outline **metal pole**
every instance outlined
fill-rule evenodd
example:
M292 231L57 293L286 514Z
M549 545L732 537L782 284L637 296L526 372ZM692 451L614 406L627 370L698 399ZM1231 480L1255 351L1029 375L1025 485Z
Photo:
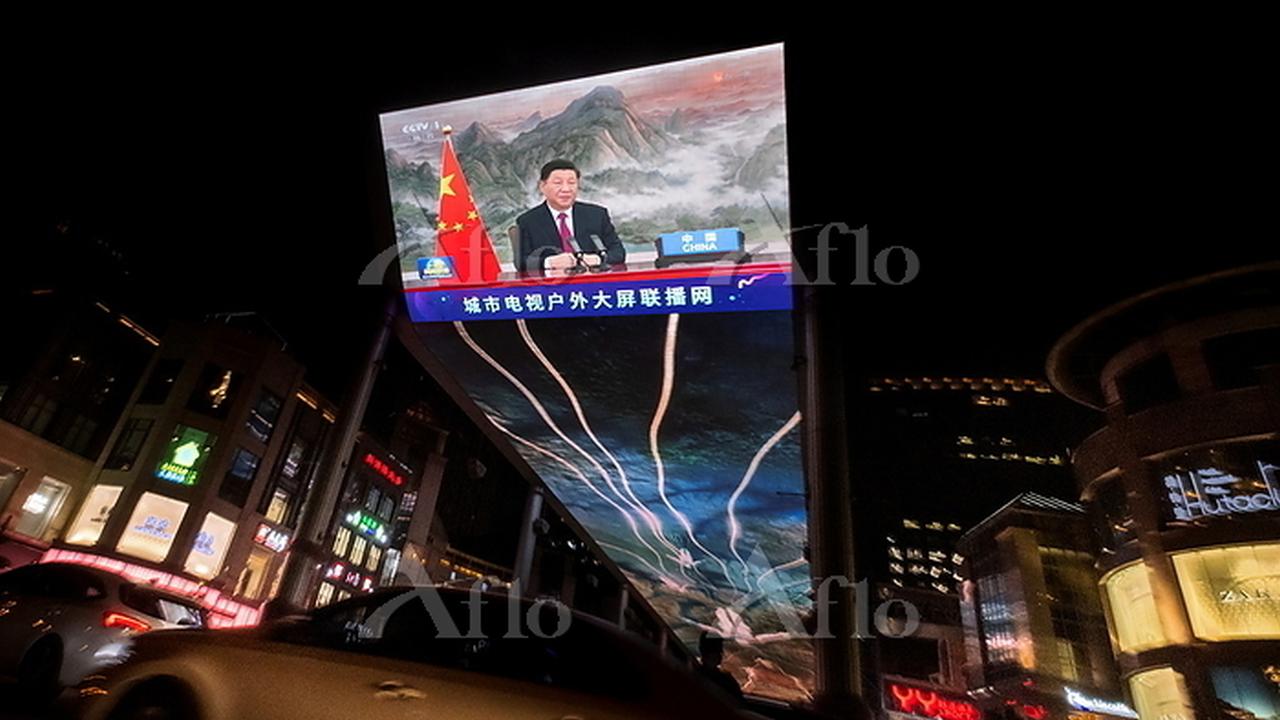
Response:
M814 700L819 710L844 717L863 717L866 711L859 698L861 672L856 638L856 602L852 505L844 407L843 369L839 336L833 331L840 321L828 298L818 287L808 286L802 290L804 449L809 488L809 526L810 560L816 584L836 577L829 585L828 603L815 609L827 615L830 636L815 639L817 670L817 696Z
M514 579L518 581L525 592L532 592L532 587L530 583L536 539L534 525L541 515L543 500L543 492L540 487L532 486L526 499L514 567Z
M324 545L342 488L348 465L391 334L402 300L393 293L388 299L375 337L368 350L359 375L340 412L333 441L327 444L320 466L320 476L307 502L299 522L299 529L284 574L278 599L294 609L308 608L319 569L327 553Z

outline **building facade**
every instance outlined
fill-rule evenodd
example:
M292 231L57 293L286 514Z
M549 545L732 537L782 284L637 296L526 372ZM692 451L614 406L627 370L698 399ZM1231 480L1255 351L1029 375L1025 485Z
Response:
M1076 327L1056 344L1047 362L1051 380L1062 393L1105 414L1106 426L1083 442L1073 457L1074 469L1099 536L1101 587L1115 654L1127 692L1142 720L1280 716L1280 326L1280 262L1208 275L1149 292L1101 312Z
M7 335L25 340L11 345L0 363L0 522L8 537L38 552L65 529L75 508L85 496L94 466L160 340L137 323L103 304L76 296L47 291L26 299L2 325Z
M303 367L287 354L278 338L214 320L201 325L179 325L166 334L89 475L87 491L45 559L94 565L199 598L211 610L211 626L256 624L262 604L274 594L299 514L314 478L315 464L335 416L333 408L303 381Z
M965 534L959 545L965 559L962 611L965 623L969 691L989 714L1026 720L1062 720L1091 714L1109 717L1132 718L1137 717L1122 700L1099 596L1089 525L1083 506L1034 493L1023 493Z

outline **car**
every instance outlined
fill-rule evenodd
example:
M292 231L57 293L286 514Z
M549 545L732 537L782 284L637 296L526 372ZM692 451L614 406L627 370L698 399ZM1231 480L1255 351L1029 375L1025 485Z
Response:
M86 676L122 660L135 638L151 630L205 627L205 611L196 601L139 584L105 570L64 563L43 563L23 566L0 573L0 675L16 676L24 696L33 700L52 698L64 687L76 685Z
M139 639L128 661L81 685L78 714L86 720L145 718L184 718L214 720L360 717L364 720L434 717L456 720L616 720L742 719L759 717L739 709L728 696L659 654L654 646L601 620L578 614L557 603L443 587L381 589L315 611L246 630L159 633Z

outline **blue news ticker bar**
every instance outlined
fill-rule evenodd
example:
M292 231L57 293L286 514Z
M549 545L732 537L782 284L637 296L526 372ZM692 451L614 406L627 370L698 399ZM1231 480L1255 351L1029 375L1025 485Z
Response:
M416 322L525 319L711 312L730 312L788 310L792 309L792 289L785 271L753 275L659 279L614 280L606 282L581 282L510 287L444 288L406 292L410 318Z

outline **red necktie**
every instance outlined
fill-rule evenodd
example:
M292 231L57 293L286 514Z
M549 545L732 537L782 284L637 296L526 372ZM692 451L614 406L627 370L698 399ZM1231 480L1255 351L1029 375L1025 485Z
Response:
M559 224L559 230L562 252L569 253L574 253L573 247L568 240L573 236L566 222L567 214L563 212L558 214Z

